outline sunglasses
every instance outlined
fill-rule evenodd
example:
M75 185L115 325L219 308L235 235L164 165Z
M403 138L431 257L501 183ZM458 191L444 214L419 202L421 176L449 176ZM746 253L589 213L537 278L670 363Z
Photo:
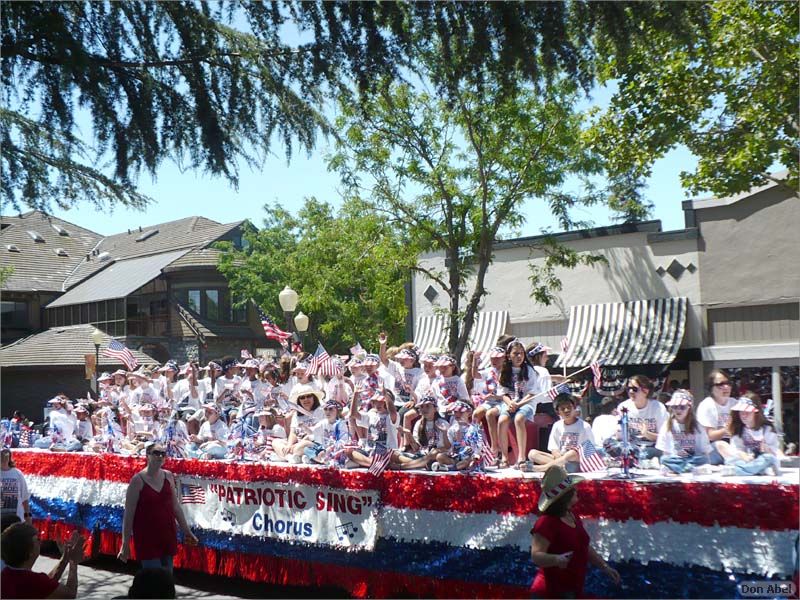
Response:
M166 457L166 451L154 450L150 452L150 455L157 457L162 458Z
M727 387L731 386L731 383L729 381L725 381L723 382L717 382L713 384L713 386L718 387Z
M336 412L338 408L334 407L325 407L324 410L326 412Z
M690 408L687 406L672 406L671 409L675 412L682 412L687 410Z
M628 385L627 390L629 393L638 393L641 389L641 388L634 386L629 386Z

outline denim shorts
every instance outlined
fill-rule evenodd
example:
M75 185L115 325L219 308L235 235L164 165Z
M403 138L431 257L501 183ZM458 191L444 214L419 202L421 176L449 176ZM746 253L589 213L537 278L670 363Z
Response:
M517 414L522 414L526 420L530 421L534 421L535 411L534 405L530 403L526 404L519 408L513 414L509 413L509 408L506 403L502 403L500 410L500 415L506 415L516 417Z

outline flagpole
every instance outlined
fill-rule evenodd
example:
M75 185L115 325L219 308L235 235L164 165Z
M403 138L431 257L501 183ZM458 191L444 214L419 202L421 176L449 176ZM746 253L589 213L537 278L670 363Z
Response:
M574 377L578 374L586 370L591 368L591 364L578 370L572 373L571 377L566 378L564 382L560 383L565 383L568 381L574 381ZM552 390L556 388L559 384L552 387L531 397L530 400L543 396L547 394Z

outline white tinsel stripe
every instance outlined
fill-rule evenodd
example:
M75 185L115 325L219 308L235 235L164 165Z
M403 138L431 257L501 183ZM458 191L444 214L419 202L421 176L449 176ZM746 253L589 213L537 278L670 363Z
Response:
M124 483L76 478L26 475L25 479L31 494L41 498L58 499L97 506L113 506L124 507L125 500L128 484Z
M729 527L721 528L671 522L660 522L649 524L635 520L621 522L602 519L584 519L583 523L592 540L593 545L601 555L612 561L632 560L645 564L651 561L660 561L676 565L701 566L717 571L723 570L766 575L788 575L793 572L792 551L796 531L768 531ZM530 531L535 521L534 515L526 517L489 513L466 514L384 507L380 519L380 536L408 542L442 542L450 545L482 549L506 546L513 546L524 552L530 552Z

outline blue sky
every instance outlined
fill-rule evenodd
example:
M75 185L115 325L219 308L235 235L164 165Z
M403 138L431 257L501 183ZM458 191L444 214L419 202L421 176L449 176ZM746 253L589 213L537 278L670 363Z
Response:
M297 152L288 165L283 157L271 157L260 172L254 172L245 167L241 171L239 189L234 189L226 180L192 172L183 172L173 163L164 163L159 170L155 181L148 176L140 177L139 189L155 200L145 211L129 210L119 207L110 213L98 212L92 205L81 205L69 210L55 210L53 215L105 235L118 233L126 229L198 215L222 222L230 222L248 218L257 226L262 225L264 205L277 202L294 212L302 205L304 198L312 196L338 206L340 200L338 175L327 170L325 156L330 150L327 141L321 138L316 151L310 156ZM651 218L662 220L663 230L681 229L684 225L681 203L687 197L680 184L679 173L683 170L691 170L695 164L694 157L686 150L677 149L656 162L645 193L655 206ZM545 227L557 232L560 228L545 209L542 202L533 200L527 206L528 221L520 231L520 235L536 235ZM609 211L601 206L575 212L575 219L592 221L597 227L612 223Z

